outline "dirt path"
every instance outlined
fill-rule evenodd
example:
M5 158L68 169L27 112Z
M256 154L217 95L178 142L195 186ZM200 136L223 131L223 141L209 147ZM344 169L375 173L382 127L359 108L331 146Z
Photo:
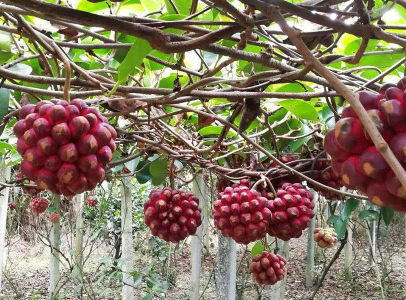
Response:
M9 257L5 273L3 295L0 299L5 300L25 299L30 300L42 300L47 298L49 252L47 248L41 244L31 245L20 241L10 247ZM353 267L353 281L344 281L343 257L340 257L330 270L322 287L316 296L315 300L374 300L382 299L378 282L373 268L369 266L365 254L365 250L358 247L356 251L356 261ZM121 299L120 292L120 282L113 276L104 278L98 282L95 272L100 263L108 256L112 246L99 245L86 265L86 277L89 282L93 282L83 294L83 299L108 300ZM288 263L288 272L286 294L286 300L307 299L313 291L305 288L306 248L306 234L299 239L291 241L290 254L291 258ZM172 284L165 297L155 297L150 299L184 300L188 299L190 271L189 247L184 247L176 253L176 263L171 266L172 271L167 278ZM404 245L393 244L391 248L392 270L389 277L391 281L386 281L390 300L397 300L406 299L406 253ZM201 286L207 290L201 300L209 300L214 299L215 286L213 280L213 270L216 257L216 251L214 247L209 256L206 256L202 264ZM240 268L238 285L243 288L244 295L242 299L257 300L257 293L255 287L244 265L245 259ZM63 279L67 280L61 299L79 300L77 286L72 280L68 280L66 264ZM150 263L157 262L148 253L144 254L137 250L136 269L141 269ZM324 262L326 264L335 252L336 248L327 250L321 257L316 269L319 276ZM136 300L141 299L147 294L147 287L144 282L138 288ZM239 247L239 264L244 251L244 247ZM88 297L86 293L91 289L98 296ZM156 264L155 268L158 274L160 265ZM64 253L70 253L67 245ZM217 240L214 236L213 243ZM15 297L20 293L20 298Z

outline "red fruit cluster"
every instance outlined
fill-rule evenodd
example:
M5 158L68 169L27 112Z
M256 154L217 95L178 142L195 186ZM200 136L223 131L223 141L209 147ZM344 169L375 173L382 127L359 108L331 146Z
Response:
M201 210L199 207L199 199L191 193L187 193L180 190L173 190L169 188L165 188L162 190L152 190L150 193L149 198L144 205L144 219L145 223L151 230L152 234L166 241L176 243L187 238L190 235L194 235L201 224Z
M279 255L264 251L262 254L258 254L254 256L252 262L249 267L249 270L253 273L253 277L256 282L261 285L274 285L278 281L283 280L286 271L285 268L286 263L286 259Z
M324 229L322 228L316 228L314 231L314 239L317 243L319 247L324 248L332 248L334 245L338 240L336 232L331 228Z
M247 244L251 242L265 237L268 223L271 218L271 214L269 202L265 197L261 197L257 191L249 188L249 184L248 180L243 180L239 184L234 184L233 187L226 187L218 196L218 200L214 202L213 210L214 224L222 233L225 236L233 238L238 243Z
M314 215L313 209L315 204L312 201L313 195L299 183L282 183L277 190L277 196L275 199L272 193L265 191L267 190L262 191L262 195L270 199L270 207L272 214L272 216L269 222L268 233L271 235L286 241L292 238L297 238L301 236L303 230L310 226L310 222Z
M35 195L42 191L42 190L37 187L28 187L24 185L24 181L23 183L22 190L26 193L30 195ZM36 183L34 181L30 180L28 180L28 184L32 185L36 185ZM18 173L17 177L18 179L22 179L23 177L21 173Z
M313 179L325 185L339 190L344 184L339 176L334 173L332 169L329 161L317 161L315 164L312 175ZM317 191L323 196L330 200L341 200L342 196L338 194L329 191L314 185L308 184L316 191Z
M347 188L357 190L366 195L373 204L380 206L388 206L398 211L406 211L406 191L372 142L359 119L350 106L343 110L342 118L331 131L327 133L324 142L325 151L332 157L332 170L339 175ZM387 84L380 89L379 94L364 92L359 92L359 100L399 161L405 166L406 160L406 76L397 85Z
M40 198L36 198L31 201L31 209L33 213L38 214L44 213L45 211L48 207L48 202L45 198L39 197Z
M40 189L49 190L56 194L62 194L66 196L73 196L94 189L98 183L104 179L105 173L105 165L111 161L115 147L116 131L100 113L96 108L88 107L84 100L74 99L70 103L57 99L49 101L41 101L37 105L29 104L22 107L19 112L19 120L14 127L14 132L18 138L17 151L24 157L20 167L21 174L29 179L35 181Z
M98 203L98 200L96 199L90 199L86 200L87 205L91 207L95 207Z
M15 203L11 202L8 203L8 208L11 210L15 210L16 208L16 207Z
M51 223L58 223L59 219L59 214L55 213L51 214L49 219Z

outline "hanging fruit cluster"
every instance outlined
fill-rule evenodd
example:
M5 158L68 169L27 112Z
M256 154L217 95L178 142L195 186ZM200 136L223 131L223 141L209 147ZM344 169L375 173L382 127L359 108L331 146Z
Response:
M249 183L246 179L237 184L234 184L232 187L228 186L218 195L218 200L214 202L213 208L214 224L222 233L224 236L233 238L238 243L247 244L251 242L265 237L268 224L271 218L271 212L269 202L265 197L261 197L257 191L249 188Z
M8 208L12 211L16 209L16 207L15 203L11 202L8 203Z
M53 223L58 223L59 221L59 214L55 213L52 213L49 218L50 222Z
M332 170L330 161L316 161L312 174L312 178L317 181L325 185L338 190L344 185L340 177ZM309 184L313 189L329 200L342 200L342 196L336 193L331 192L325 189L319 187L315 185Z
M40 214L45 212L48 207L48 202L45 198L39 197L40 198L35 198L30 202L32 212L36 214Z
M150 193L149 198L144 205L144 220L146 225L150 227L152 234L166 241L176 243L187 238L190 235L194 235L202 222L201 217L201 210L199 207L199 199L191 193L187 193L180 190L173 190L169 188L165 188L162 190L152 190Z
M286 241L292 238L297 238L301 236L304 229L310 226L310 222L314 215L313 209L315 204L312 201L313 195L299 183L281 183L276 192L277 193L276 198L266 189L262 191L262 195L270 200L269 203L272 214L268 224L268 234Z
M332 228L325 228L327 229L320 228L316 228L314 231L314 239L317 243L319 247L324 248L332 248L334 245L338 240L337 235L334 229Z
M84 100L74 99L69 103L63 100L40 101L37 105L29 104L22 107L19 112L19 120L14 127L14 132L18 138L17 147L18 152L24 157L20 167L20 172L30 180L35 181L39 189L51 191L56 194L62 194L66 196L70 196L94 189L98 183L104 179L105 173L105 166L111 161L115 147L116 131L100 113L96 108L88 107Z
M361 122L350 106L343 110L342 119L338 121L333 129L326 134L324 142L324 149L332 158L332 170L341 177L344 184L347 188L357 190L361 193L366 195L373 204L380 206L388 206L398 211L406 211L406 191L376 148L364 128ZM359 100L367 111L370 117L401 164L406 163L406 97L405 91L406 85L406 76L397 85L387 84L380 89L379 94L368 92L359 92Z
M249 269L253 275L254 280L261 285L274 285L278 281L283 280L286 271L285 268L286 263L286 259L279 255L264 251L262 254L258 254L253 257L252 262L249 267Z
M87 199L86 202L89 207L93 207L97 206L98 202L98 200L96 199Z

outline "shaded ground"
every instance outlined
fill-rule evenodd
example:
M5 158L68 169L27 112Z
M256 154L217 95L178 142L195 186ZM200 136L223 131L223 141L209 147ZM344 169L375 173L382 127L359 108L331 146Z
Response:
M40 243L33 245L20 241L11 245L3 285L3 295L0 300L23 299L38 300L47 299L49 250ZM328 300L367 300L382 299L379 285L374 269L369 265L365 249L359 245L354 245L355 261L352 269L354 278L350 281L344 280L344 260L342 255L332 267L315 299ZM99 242L94 248L94 252L86 264L86 288L83 292L83 299L112 300L121 299L120 290L120 281L113 276L100 278L101 272L96 273L97 268L102 271L109 269L100 265L111 253L112 246L107 246ZM290 245L286 294L285 300L299 299L307 299L313 291L305 287L306 251L306 234L302 238L292 241ZM165 278L173 284L165 297L152 297L158 299L177 300L188 299L190 271L190 250L187 244L181 247L172 258L175 262L168 268L172 271ZM406 299L406 252L403 238L399 243L390 244L389 249L390 253L383 253L382 258L391 256L392 264L388 268L392 270L389 276L390 280L385 280L390 299ZM239 290L243 292L241 299L258 299L258 288L253 283L247 270L246 265L249 260L249 252L245 253L245 247L239 247L239 259L238 284ZM213 271L216 256L215 243L214 237L210 255L206 256L202 264L201 288L205 289L204 296L200 299L214 299L214 293L215 289ZM66 272L68 266L64 266L65 273L62 277L65 284L60 299L79 299L77 285ZM140 269L151 262L156 262L157 258L152 258L150 253L142 254L143 251L136 251L136 268ZM320 276L323 264L326 264L336 251L336 247L319 254L319 263L316 268L317 276ZM135 299L142 299L147 293L147 287L144 281L137 289ZM66 240L64 246L64 253L69 253L69 247ZM146 242L141 239L141 249L146 250ZM162 265L158 263L155 268L157 272ZM96 294L91 298L86 294ZM382 256L377 252L378 257Z

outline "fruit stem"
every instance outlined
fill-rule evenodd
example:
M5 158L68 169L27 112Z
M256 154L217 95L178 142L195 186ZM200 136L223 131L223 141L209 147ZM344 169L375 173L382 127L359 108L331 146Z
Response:
M279 251L280 250L278 246L278 238L275 237L275 247L274 252L276 255Z
M270 180L268 179L270 178L268 178L263 175L261 176L264 176L266 182L268 186L271 190L273 194L273 195L276 199L277 194L275 189Z
M173 190L175 189L174 176L174 167L175 159L172 159L170 164L169 171L170 186Z

